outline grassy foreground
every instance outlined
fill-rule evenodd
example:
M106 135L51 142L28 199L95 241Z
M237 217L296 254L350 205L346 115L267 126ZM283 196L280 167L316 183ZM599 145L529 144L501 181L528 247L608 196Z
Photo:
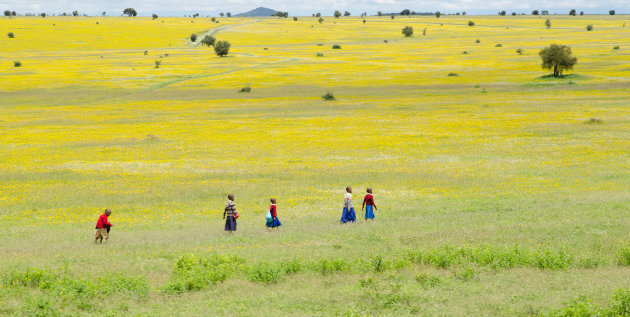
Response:
M327 18L320 24L314 19L221 19L217 25L208 19L46 18L0 18L0 242L0 315L506 315L566 315L574 312L619 315L630 311L630 128L630 57L624 17L553 17L550 31L538 17L366 18ZM569 44L579 59L575 72L562 79L545 78L536 53L551 43ZM344 187L354 186L357 207L366 187L373 187L378 208L375 222L339 225ZM221 58L187 40L191 33L208 34L233 43L230 57ZM95 221L105 207L112 208L114 226L108 246L92 246ZM221 215L227 193L234 193L241 216L235 236L224 234ZM264 218L270 197L278 198L279 216L284 225L277 233L264 230ZM400 32L405 25L413 25L416 36L405 39ZM329 90L337 100L325 101L320 97Z

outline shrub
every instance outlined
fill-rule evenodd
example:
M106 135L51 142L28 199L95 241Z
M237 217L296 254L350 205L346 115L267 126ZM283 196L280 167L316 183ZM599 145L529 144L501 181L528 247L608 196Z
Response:
M474 42L478 44L479 42L480 44L480 40L478 39Z
M205 45L209 47L209 46L213 46L215 44L216 40L213 36L209 35L205 35L205 37L201 40L201 44Z
M451 77L455 77L459 75L458 74L453 72L452 72L447 75L447 76Z
M609 13L609 15L615 15L616 13L616 11L614 10L610 10Z
M326 275L334 273L334 272L345 271L349 269L349 264L342 259L336 260L328 260L324 259L319 262L319 269L322 274L322 275Z
M197 38L197 35L193 33L194 34L191 34L190 38L191 42L196 42Z
M405 37L410 37L414 34L413 29L411 26L405 26L402 30L402 35L403 33Z
M549 19L546 19L545 24L546 28L549 29L551 28L551 23Z
M475 26L475 22L473 21L468 21L468 26L472 27Z
M468 51L463 51L462 54L465 55L469 54Z
M427 32L427 28L425 27L423 30L423 34L422 32L423 36L426 36Z
M158 15L154 13L153 15L152 13L152 19L154 20L158 18Z
M393 13L391 16L390 16L392 20L396 18L395 17Z
M614 316L630 316L630 290L625 289L621 289L616 292L610 305L609 315Z
M381 272L385 271L388 265L381 255L377 255L372 258L371 262L373 269L377 272Z
M218 56L222 57L227 55L229 53L229 49L231 45L229 42L225 41L217 41L214 46L215 52Z
M276 283L282 279L284 275L283 269L279 266L271 264L267 262L262 262L255 265L249 269L248 273L248 277L250 281L257 282L263 284L271 284Z
M298 21L298 17L293 17L293 21Z
M576 317L599 316L600 312L588 299L583 297L576 298L572 301L565 303L565 306L557 311L553 312L550 316L559 317Z
M524 54L523 53L523 50L520 48L515 51L520 55Z
M494 46L496 47L502 47L502 44L499 43Z
M13 32L8 32L8 34L7 34L9 38L14 38L15 37Z
M244 261L235 256L220 256L216 255L206 258L200 258L192 254L185 254L178 259L173 266L173 271L171 275L171 281L165 286L165 292L170 293L179 293L204 289L208 286L215 283L223 281Z
M321 16L320 18L319 16L318 21L320 24L323 23L324 20Z
M341 46L337 44L336 44L332 46L332 49L341 49Z
M317 53L316 56L319 57L324 57L324 54L322 53Z
M327 101L331 101L335 100L335 98L333 94L330 91L328 92L322 96L322 99Z
M613 50L617 51L620 50L620 46L618 45L616 46L615 47L614 45Z
M366 20L364 19L362 21L364 25L366 22Z
M286 274L290 274L299 272L302 268L302 264L296 259L290 259L292 260L288 260L281 262L281 266L283 270Z
M565 252L561 250L555 254L549 250L544 250L538 252L534 254L533 265L541 269L564 269L570 266L572 262L572 258L568 256Z
M19 61L14 61L13 64L14 62L14 67L21 67L22 65L23 64Z
M471 268L464 268L453 273L453 276L457 279L458 279L462 281L467 281L471 280L474 276L475 273L473 269Z
M154 64L154 68L159 68L161 64L161 61L159 60L155 60Z
M590 25L590 24L586 26L586 30L588 31L592 31L593 29L593 25Z
M243 87L238 91L242 93L247 93L251 92L251 87L249 86L244 86L246 87Z

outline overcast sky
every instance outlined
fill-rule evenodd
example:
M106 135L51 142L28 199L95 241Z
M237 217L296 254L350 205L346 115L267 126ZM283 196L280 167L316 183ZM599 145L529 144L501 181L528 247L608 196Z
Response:
M348 10L354 15L359 15L362 11L374 15L377 11L390 12L398 12L404 9L420 12L428 12L439 11L449 13L465 11L471 14L495 14L499 10L522 12L529 14L533 9L548 10L551 14L556 13L566 14L571 8L587 13L606 13L613 8L619 13L630 13L630 0L608 0L604 1L590 0L527 1L505 0L464 0L442 1L392 0L369 0L365 1L351 0L326 0L312 1L296 0L292 1L280 0L176 0L84 0L80 1L62 0L0 0L0 10L10 10L22 13L28 12L35 13L45 12L50 14L62 12L70 12L74 10L90 15L100 15L104 10L109 15L120 15L123 9L129 7L135 8L141 16L149 16L153 13L164 16L180 16L187 14L199 13L205 15L217 16L219 12L230 12L234 14L245 12L260 6L282 11L287 11L291 15L310 15L319 11L324 15L331 15L336 8L341 11Z

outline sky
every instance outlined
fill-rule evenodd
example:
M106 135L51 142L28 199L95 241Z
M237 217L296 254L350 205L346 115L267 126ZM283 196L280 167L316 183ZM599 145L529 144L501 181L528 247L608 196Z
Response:
M363 11L373 16L377 11L388 12L399 12L405 9L418 12L429 12L440 11L444 13L452 13L465 11L469 14L495 14L499 11L505 10L509 13L513 12L530 14L533 9L547 10L551 13L567 14L569 10L574 9L590 14L606 14L613 9L618 13L630 13L630 1L614 0L599 1L595 0L520 1L514 0L463 0L441 1L395 0L369 0L365 1L351 0L323 0L315 1L295 0L291 1L281 0L176 0L84 0L80 1L60 0L0 0L0 11L9 10L21 13L38 13L45 12L49 14L78 11L82 14L99 15L104 12L111 16L121 15L124 8L131 7L135 9L140 16L149 16L154 13L163 16L180 16L197 13L203 15L218 16L220 12L230 12L234 14L248 11L257 7L265 7L280 11L285 11L292 15L304 16L319 12L326 16L332 15L335 10L348 11L355 15L360 15Z

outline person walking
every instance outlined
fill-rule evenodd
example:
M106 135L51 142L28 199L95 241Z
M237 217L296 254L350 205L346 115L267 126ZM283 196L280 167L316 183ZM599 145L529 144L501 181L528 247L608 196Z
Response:
M277 228L281 226L283 226L282 225L277 216L277 212L276 199L271 197L270 201L271 203L269 213L271 219L268 219L266 226L269 228Z
M367 188L367 193L364 198L362 206L362 212L365 207L365 220L367 223L368 219L373 219L375 218L373 210L374 209L378 210L375 204L374 199L371 188Z
M229 231L227 232L231 235L233 231L236 231L237 224L236 220L239 216L236 210L236 207L234 201L234 195L229 193L228 197L228 201L226 204L223 215L223 219L226 220L225 225L225 231Z
M105 244L109 243L108 242L109 234L109 230L113 225L108 221L108 217L111 215L111 211L108 207L104 212L99 218L96 225L96 230L94 244L95 244L100 240L101 245L104 237L105 239Z
M347 188L346 186L346 193L344 196L344 205L341 219L341 223L353 222L353 224L356 220L356 217L352 202L352 188L348 186Z

